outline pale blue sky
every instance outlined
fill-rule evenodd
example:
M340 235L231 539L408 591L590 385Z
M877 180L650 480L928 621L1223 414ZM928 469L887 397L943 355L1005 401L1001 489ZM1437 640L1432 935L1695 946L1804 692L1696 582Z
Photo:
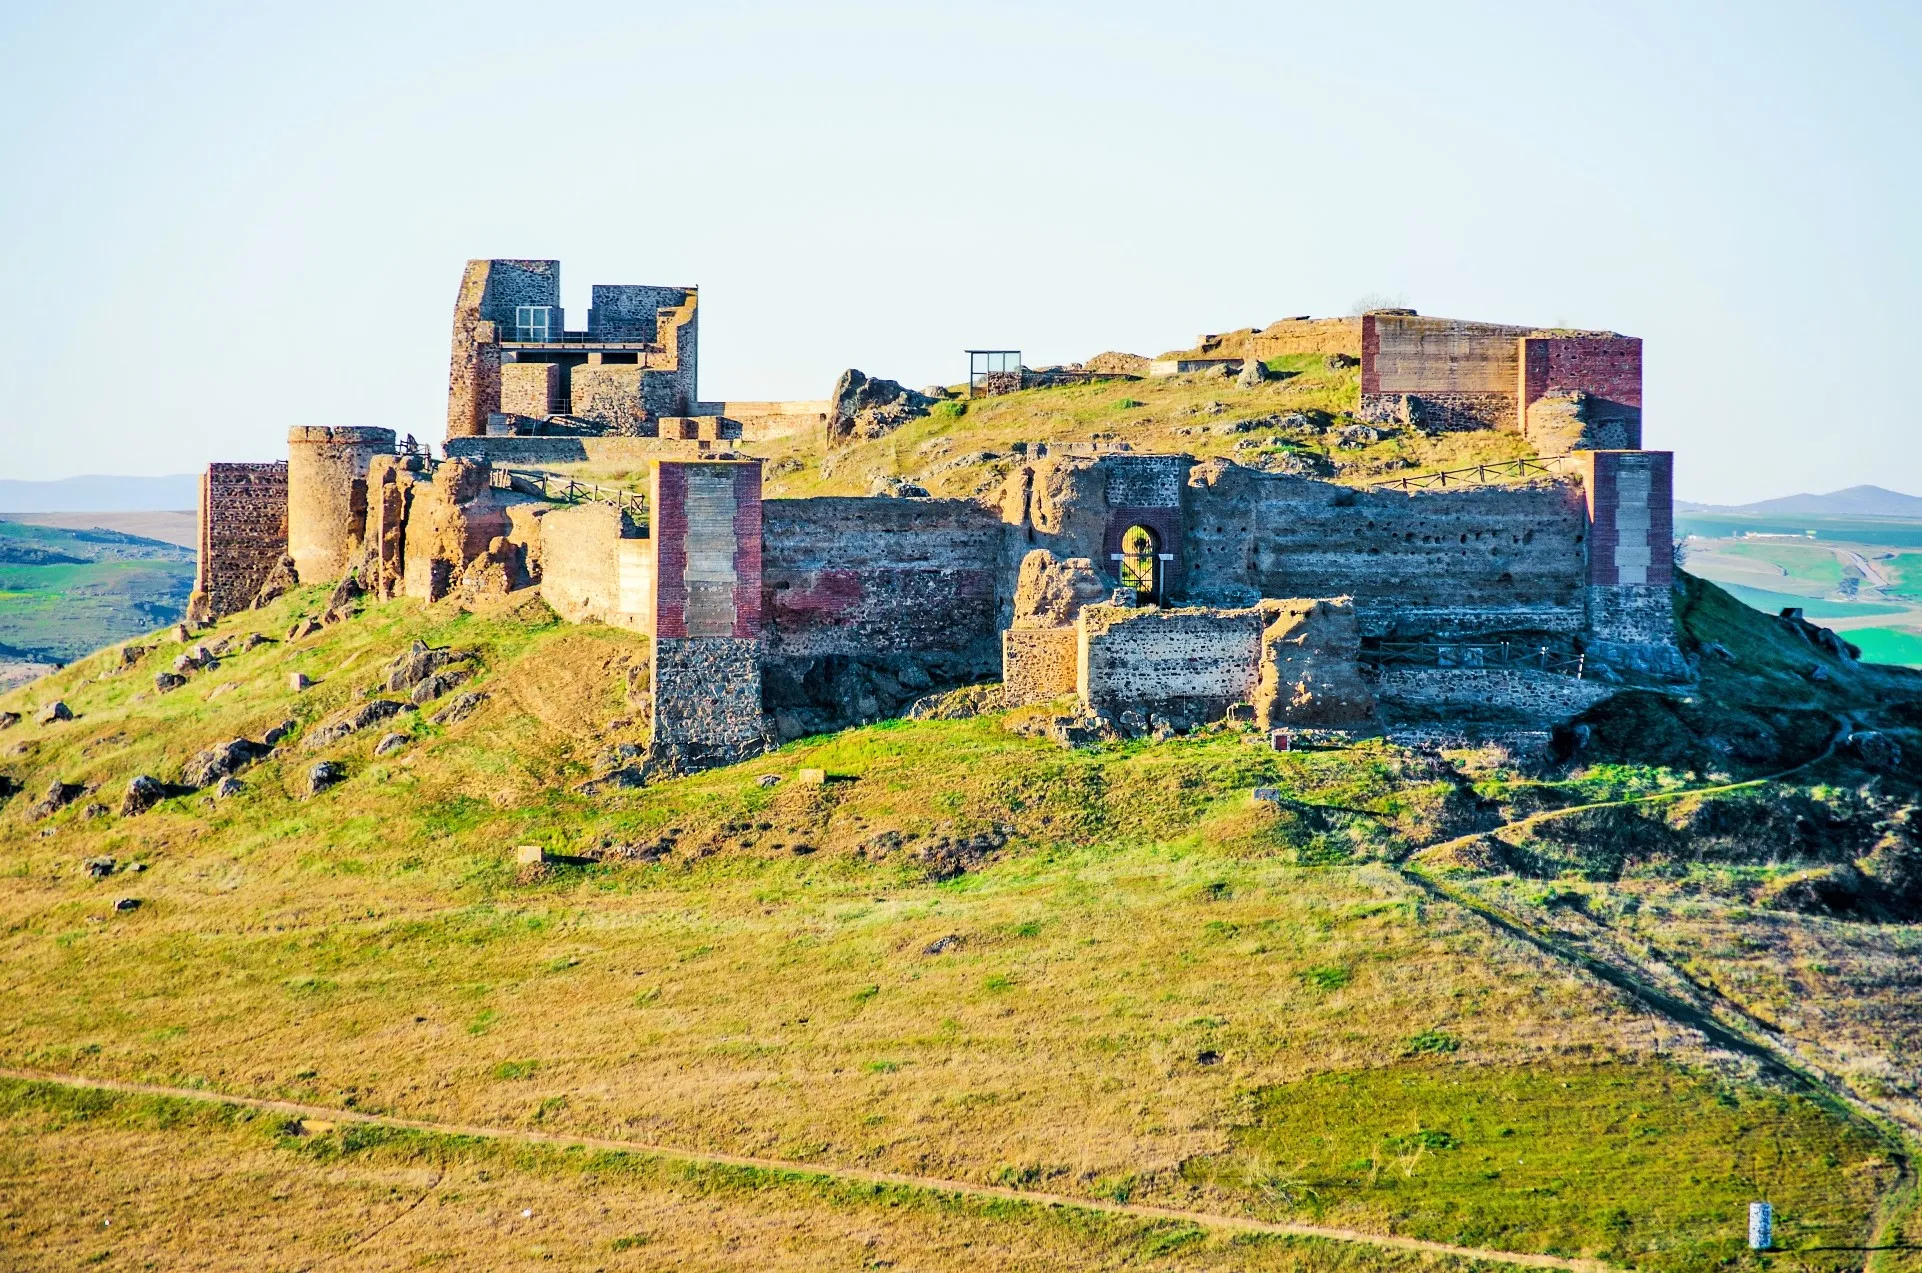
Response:
M462 261L477 256L555 256L576 323L592 282L700 284L703 398L820 397L846 365L915 383L960 377L967 345L1014 345L1035 365L1115 348L1154 354L1209 332L1305 313L1344 313L1369 294L1455 317L1615 328L1647 339L1647 444L1677 450L1680 494L1726 501L1869 482L1922 492L1916 389L1922 8L1889 4L841 4L22 4L0 11L0 266L12 293L0 310L0 477L182 472L214 459L278 458L289 424L379 424L436 441L443 435L448 317Z

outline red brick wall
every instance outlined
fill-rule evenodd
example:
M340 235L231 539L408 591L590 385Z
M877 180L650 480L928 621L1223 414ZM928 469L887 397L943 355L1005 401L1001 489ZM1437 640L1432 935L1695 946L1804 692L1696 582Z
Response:
M1640 409L1642 405L1642 340L1623 336L1572 336L1568 337L1523 337L1519 390L1521 415L1550 388L1581 390L1599 399Z
M1588 582L1592 587L1637 584L1666 587L1673 581L1673 538L1672 453L1648 451L1597 451L1581 453L1590 524L1588 535Z
M1379 359L1381 348L1381 336L1375 315L1363 314L1361 321L1361 360L1360 381L1362 394L1380 393Z
M734 616L729 636L758 639L761 627L762 583L762 500L759 462L695 462L659 461L654 466L653 504L650 535L655 544L657 597L655 613L656 636L681 639L688 636L687 610L690 588L687 576L690 526L688 502L689 474L695 470L726 473L732 480L733 578L730 589Z

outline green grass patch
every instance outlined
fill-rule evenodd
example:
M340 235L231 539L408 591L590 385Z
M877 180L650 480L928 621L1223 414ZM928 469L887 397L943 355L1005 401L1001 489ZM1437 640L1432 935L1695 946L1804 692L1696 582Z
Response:
M1596 1253L1643 1269L1684 1271L1724 1266L1742 1256L1748 1201L1765 1197L1777 1203L1777 1245L1798 1253L1804 1268L1841 1271L1859 1266L1878 1183L1895 1178L1886 1145L1868 1131L1839 1122L1806 1098L1722 1082L1662 1065L1587 1065L1557 1063L1517 1068L1430 1064L1324 1075L1258 1092L1252 1122L1235 1133L1232 1153L1191 1163L1183 1171L1193 1180L1246 1186L1268 1198L1268 1214L1331 1223L1394 1222L1401 1233L1460 1244L1567 1254Z

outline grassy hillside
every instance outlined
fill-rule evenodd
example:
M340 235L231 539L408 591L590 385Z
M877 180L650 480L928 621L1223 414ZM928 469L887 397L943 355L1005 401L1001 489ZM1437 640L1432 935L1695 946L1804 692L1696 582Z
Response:
M0 658L62 663L178 619L184 612L194 576L194 551L172 544L107 530L80 530L0 521Z
M0 813L0 1066L149 1082L508 1129L600 1135L827 1169L849 1167L1668 1269L1737 1263L1746 1200L1770 1196L1801 1268L1851 1269L1910 1196L1904 1148L1888 1134L1919 1078L1898 980L1913 928L1768 906L1771 891L1842 852L1736 816L1759 789L1693 798L1696 821L1642 839L1605 825L1606 863L1524 827L1513 860L1460 875L1461 903L1423 884L1421 851L1544 810L1700 786L1817 757L1836 711L1899 716L1917 688L1903 673L1826 664L1706 585L1686 606L1691 632L1732 652L1707 658L1702 695L1605 703L1566 765L1530 770L1499 754L1415 755L1379 744L1278 756L1229 729L1069 753L1008 731L999 719L897 722L796 743L753 763L635 791L581 795L612 745L638 738L624 688L645 647L633 633L563 625L530 596L479 612L392 602L294 644L272 639L161 695L150 680L177 652L169 642L117 675L111 650L0 700L20 712L62 694L78 718L0 732L0 770L17 790ZM120 1266L213 1242L235 1268L290 1250L503 1267L550 1258L585 1267L804 1265L827 1250L914 1267L1405 1267L1412 1257L1371 1247L1232 1238L1206 1230L856 1189L416 1135L319 1130L139 1097L86 1097L15 1083L0 1092L0 1248L25 1267ZM1855 1114L1824 1089L1786 1080L1476 913L1480 904L1543 916L1643 958L1646 946L1769 1021L1786 1051L1867 1103ZM416 639L475 651L481 675L440 700L317 750L301 741L382 682L384 665ZM1909 760L1873 775L1843 754L1760 792L1809 821L1863 827L1895 790L1914 792L1922 743L1892 718ZM137 816L115 812L135 773L174 783L192 752L292 719L295 732L229 796L179 791ZM278 636L322 599L309 589L214 633ZM273 1208L207 1215L239 1197L203 1180L222 1164L267 1184ZM49 818L31 810L54 780L89 789ZM308 797L307 770L322 758L345 765L341 784ZM426 720L469 691L487 698L458 724ZM521 844L541 844L563 860L518 869Z
M1011 466L1013 443L1119 441L1145 452L1183 452L1201 457L1230 456L1246 464L1277 466L1343 481L1362 482L1413 471L1533 455L1519 435L1488 432L1427 435L1379 426L1379 438L1344 433L1359 405L1359 370L1329 367L1319 354L1278 357L1267 364L1280 378L1246 389L1217 374L1196 374L1023 391L996 397L954 401L882 438L850 445L826 457L819 431L750 448L767 459L767 492L778 497L870 493L878 479L900 478L920 483L935 495L970 496L994 489ZM586 464L560 467L602 481L639 481L638 471Z

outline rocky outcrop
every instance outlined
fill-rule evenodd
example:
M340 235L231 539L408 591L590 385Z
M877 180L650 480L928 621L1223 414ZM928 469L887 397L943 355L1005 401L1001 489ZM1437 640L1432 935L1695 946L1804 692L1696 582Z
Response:
M208 748L190 758L182 768L181 785L197 790L209 786L247 766L272 750L267 745L242 738L234 738Z
M1111 594L1112 586L1088 558L1059 559L1047 549L1035 549L1025 555L1020 567L1013 605L1013 625L1018 628L1050 628L1073 627L1084 605L1105 602Z
M890 380L869 377L857 369L848 369L838 378L829 401L827 435L830 446L872 439L887 435L910 421L926 416L937 400Z
M385 688L390 692L405 692L413 689L448 665L470 659L471 652L445 648L432 648L417 639L408 650L397 656L388 664Z
M264 579L252 603L252 608L260 609L299 586L299 580L292 557L284 554Z
M1115 351L1105 351L1086 360L1082 365L1087 371L1109 375L1137 377L1147 377L1151 359L1141 355Z
M455 666L440 671L426 678L413 687L408 699L417 707L421 707L444 696L473 676L474 668L467 666Z
M1360 632L1351 599L1343 598L1264 603L1263 610L1273 606L1278 613L1263 631L1260 675L1254 707L1261 725L1345 726L1364 723L1374 715L1375 699L1359 668Z
M458 696L430 719L434 725L447 726L461 722L471 715L486 701L487 695L479 692L468 692Z
M320 750L409 709L410 705L396 700L375 698L338 713L316 727L307 737L304 745L308 751Z
M40 820L51 816L86 792L87 788L82 784L72 784L57 780L50 783L41 801L29 811L29 819Z
M120 808L121 816L132 816L145 812L167 795L166 789L158 780L148 775L137 775L129 783Z
M1243 364L1237 376L1238 387L1247 388L1256 387L1272 378L1262 360L1254 357L1244 358Z

